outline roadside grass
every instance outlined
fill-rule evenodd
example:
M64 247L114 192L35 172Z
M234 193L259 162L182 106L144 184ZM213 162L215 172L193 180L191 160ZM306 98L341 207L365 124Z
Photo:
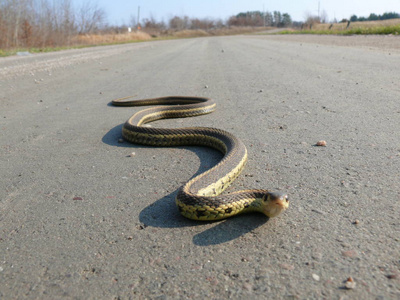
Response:
M116 34L100 34L82 35L78 35L72 38L71 44L85 46L89 46L105 44L114 44L131 42L138 41L147 41L152 39L151 35L145 32L140 31L136 32Z
M318 34L353 35L390 35L388 34L396 35L400 35L400 19L394 19L390 20L377 21L355 22L351 22L347 29L347 23L323 24L313 24L310 29L304 29L300 30L290 29L279 32L281 34Z
M131 43L160 40L201 37L208 36L234 35L252 33L270 29L266 27L232 27L228 28L205 30L193 30L169 31L147 33L143 31L138 31L129 33L109 34L78 35L71 38L67 45L63 46L29 47L25 47L9 49L0 49L0 57L15 55L19 52L39 53L59 51L61 50L74 49L107 45L113 45Z
M133 33L113 34L106 34L78 35L74 37L69 41L68 45L62 46L33 47L22 48L4 49L0 49L0 57L4 57L8 56L15 55L19 52L39 53L52 52L70 49L78 49L82 48L99 46L104 45L109 45L140 42L147 41L154 39L150 35L144 32L131 32Z

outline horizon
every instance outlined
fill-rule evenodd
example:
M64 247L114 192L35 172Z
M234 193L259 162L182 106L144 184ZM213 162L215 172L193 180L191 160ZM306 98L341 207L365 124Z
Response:
M400 12L400 1L394 0L382 0L378 3L375 1L369 1L355 0L350 2L345 0L324 0L301 0L294 3L289 0L271 0L267 1L253 0L238 0L234 1L224 0L215 1L209 0L193 0L189 2L182 0L171 0L167 1L155 0L148 0L144 1L140 0L133 1L123 0L115 0L111 2L107 0L90 1L84 0L73 0L74 5L78 7L85 3L89 2L104 10L106 14L106 22L110 25L125 25L129 23L132 17L137 19L138 11L138 7L140 7L140 19L141 23L145 19L153 18L159 22L163 21L166 22L170 19L175 16L204 19L206 18L226 21L229 17L234 16L242 12L253 11L269 12L278 11L282 13L287 13L291 16L292 20L300 22L305 20L308 15L316 16L325 14L329 22L336 20L348 19L353 15L360 17L367 17L372 13L380 15L386 12Z

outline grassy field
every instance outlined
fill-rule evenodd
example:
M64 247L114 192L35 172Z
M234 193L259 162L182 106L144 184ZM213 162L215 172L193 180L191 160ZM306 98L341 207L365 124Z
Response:
M313 24L310 30L309 24L306 29L299 30L293 29L286 30L279 33L288 34L333 34L344 35L363 34L361 35L370 34L391 34L396 35L400 34L400 19L390 19L392 20L375 21L355 22L351 22L347 28L347 23L339 23L331 24L327 23L323 24Z
M229 28L225 28L206 30L186 30L176 31L168 30L161 32L151 32L139 31L116 34L101 34L79 35L72 38L67 45L59 47L27 48L0 49L0 57L14 55L19 52L27 52L34 53L58 51L68 49L88 47L102 45L109 45L118 44L139 42L164 39L187 38L210 36L214 36L231 35L251 33L272 29L268 27L231 27Z

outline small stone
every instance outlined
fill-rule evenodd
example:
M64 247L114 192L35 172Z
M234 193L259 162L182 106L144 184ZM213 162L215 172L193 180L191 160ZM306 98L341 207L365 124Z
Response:
M319 146L326 147L327 143L325 140L321 140L317 142L316 145L317 146Z
M207 89L208 87L208 85L206 85L203 87Z
M320 279L320 276L316 274L312 274L313 279L317 281L321 280Z
M346 251L342 251L342 255L346 257L353 258L358 256L358 252L354 250L350 250Z
M139 224L135 227L139 230L142 230L146 228L147 226L144 224Z
M358 225L360 222L357 218L353 223L353 224Z
M349 277L346 282L345 285L346 289L354 289L356 286L356 282L351 278L353 277Z
M294 265L283 263L279 265L281 266L280 267L287 270L293 270L295 269Z
M133 152L128 156L133 157L135 156L135 152Z

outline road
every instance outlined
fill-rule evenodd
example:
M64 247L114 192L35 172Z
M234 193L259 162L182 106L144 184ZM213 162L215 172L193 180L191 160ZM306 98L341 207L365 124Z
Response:
M0 206L0 298L5 299L189 299L279 299L400 299L400 187L400 104L400 51L395 47L372 47L368 44L347 43L361 38L342 37L319 38L280 36L233 36L161 41L91 48L0 59L1 163ZM248 146L249 160L244 171L228 191L259 187L289 193L291 207L281 216L269 220L261 214L242 215L224 221L207 223L191 221L180 216L173 201L177 190L184 182L215 164L222 156L215 150L197 147L155 148L120 143L122 125L138 108L111 107L110 100L131 95L142 98L172 95L190 95L214 98L218 105L217 112L196 118L163 120L151 124L158 127L211 126L232 132ZM399 37L387 37L390 45L398 45ZM327 142L326 147L314 146L320 139Z

